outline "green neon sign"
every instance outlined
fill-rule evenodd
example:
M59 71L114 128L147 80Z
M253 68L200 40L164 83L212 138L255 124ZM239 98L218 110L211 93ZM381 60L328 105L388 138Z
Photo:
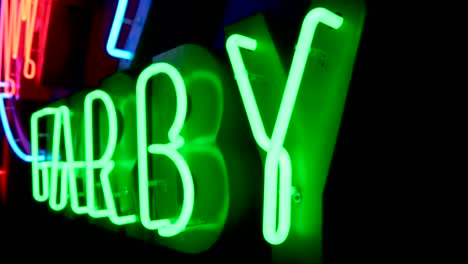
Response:
M219 131L233 118L222 114L231 107L224 105L223 97L227 90L232 90L218 61L209 51L194 45L184 45L152 59L155 63L141 73L136 83L137 127L138 136L138 141L142 138L148 141L138 143L138 162L152 159L152 163L137 168L145 172L139 174L140 188L144 188L140 195L147 190L153 189L154 198L148 199L148 204L153 203L153 209L147 210L147 214L156 211L156 217L151 217L150 222L160 218L170 220L172 227L167 223L167 231L164 226L157 231L161 238L160 244L184 252L194 253L209 248L219 237L226 223L229 206L229 192L228 171L231 177L239 177L225 161L232 158L231 150L222 147L222 142L218 137ZM177 182L178 187L168 187L168 192L157 191L159 182L168 185L172 182ZM171 236L162 232L177 232L179 228L181 232ZM150 186L150 178L156 186ZM151 77L151 86L147 85ZM175 198L173 193L178 193Z
M304 19L293 54L288 54L274 43L270 34L274 29L269 28L262 15L256 15L227 27L225 31L228 37L226 47L228 52L252 131L265 167L263 230L264 238L273 246L273 258L279 262L310 263L321 263L322 233L322 195L335 144L361 30L365 11L362 2L356 2L356 6L336 1L325 8L311 8ZM283 65L284 57L292 56L292 62L289 67ZM291 200L281 198L293 196ZM339 10L340 16L333 12Z
M229 54L251 126L253 134L259 146L267 152L265 167L264 216L263 231L265 239L272 244L280 244L287 238L290 227L292 181L291 176L291 162L289 154L283 146L295 104L310 49L316 28L320 22L325 24L335 29L339 28L343 22L342 18L323 8L316 8L308 13L303 24L289 74L271 139L267 136L248 77L248 72L242 60L239 48L243 48L254 51L257 45L256 40L238 34L232 35L228 38L226 46ZM278 165L280 169L280 184L278 192ZM277 210L279 212L277 224L276 219Z
M161 236L168 237L176 235L182 231L186 226L192 214L194 203L194 185L192 175L185 159L178 151L184 144L184 138L179 135L181 131L187 114L187 97L185 84L178 70L169 64L165 63L156 63L145 69L140 75L137 82L137 127L138 135L137 139L139 163L139 187L140 215L143 226L148 229L152 230L159 229L158 231ZM148 180L148 169L147 152L156 155L162 155L168 157L175 165L180 173L182 179L183 199L184 199L181 214L173 224L169 219L155 220L150 220L149 209ZM167 74L174 84L177 100L177 108L174 121L168 133L169 143L165 144L155 144L147 145L146 91L146 84L151 77L158 74Z
M321 219L322 193L335 143L361 29L363 16L352 16L344 6L338 6L332 10L340 10L340 16L326 8L313 8L306 15L302 25L290 67L284 68L277 48L261 15L253 16L226 28L226 49L235 77L227 75L221 64L211 53L196 45L183 45L153 58L154 63L141 72L135 82L121 72L103 81L99 89L38 111L31 117L33 197L38 202L48 201L52 210L61 211L69 207L77 216L86 214L97 221L108 221L131 236L141 236L142 232L156 232L158 243L183 252L198 253L211 247L220 236L228 219L228 212L243 214L241 207L249 203L231 190L235 178L246 179L243 188L249 192L248 178L263 176L264 180L263 205L263 235L266 241L275 246L274 254L281 256L301 255L305 249L301 241L317 243L317 248L321 247ZM41 138L39 123L41 119L47 119L50 155L43 161L39 161L39 146ZM264 168L263 175L249 175L249 160L255 160L250 155L259 156ZM258 153L244 153L246 157L240 157L239 150L245 149L245 137L253 137L258 146ZM240 135L235 129L242 124L236 116L245 111L251 135ZM317 62L318 54L326 54L326 67ZM226 95L233 98L238 95L239 104L225 100ZM81 134L71 130L81 126ZM145 231L138 230L137 225L141 225ZM229 87L231 82L238 87Z
M68 198L71 198L71 210L76 214L87 214L94 219L109 219L110 223L119 226L130 225L138 221L147 231L157 230L163 245L189 253L197 253L207 249L217 240L225 224L229 206L229 186L224 156L232 157L231 150L219 149L217 135L223 127L220 121L233 119L233 114L224 114L223 95L225 89L232 91L217 60L205 49L192 45L184 45L156 58L155 63L142 72L135 84L119 74L103 81L102 87L85 95L81 93L67 101L61 100L53 104L66 104L55 107L50 106L33 114L31 121L33 141L33 157L38 157L40 136L38 124L41 118L48 118L51 155L43 163L33 159L33 189L38 202L49 200L49 205L55 211L66 210ZM172 186L169 193L154 192L155 185L177 185L175 178L180 178L183 194L181 207L174 200L178 199L173 193L178 191L177 186ZM137 194L137 204L123 200L118 186L127 186L131 194ZM174 59L173 53L182 55L183 63L175 63L176 67L164 61ZM137 186L131 183L131 172L137 164ZM83 179L85 187L79 190L77 178ZM83 126L82 136L71 131L72 122L78 133ZM84 154L74 159L82 144ZM122 214L122 203L127 203L127 214ZM135 231L130 227L123 229L133 236ZM52 195L40 193L50 187ZM102 193L104 206L100 205L98 197ZM247 166L235 164L240 174L246 174L238 168ZM147 84L150 79L153 84L152 90ZM193 63L203 58L204 64ZM84 202L79 199L80 195L86 198ZM137 87L132 92L128 87ZM195 179L197 184L197 194L194 183ZM50 170L56 176L50 177ZM46 182L51 177L53 183ZM146 96L160 94L165 96ZM155 180L154 174L161 178ZM147 104L148 100L155 102ZM239 121L232 121L231 125Z

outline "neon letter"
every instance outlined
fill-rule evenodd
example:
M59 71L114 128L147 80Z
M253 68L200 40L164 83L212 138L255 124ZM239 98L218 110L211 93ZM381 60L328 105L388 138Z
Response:
M87 195L89 214L93 217L100 217L109 216L110 220L116 225L120 225L132 223L136 221L136 215L118 216L115 205L114 198L109 177L110 174L115 165L114 161L111 159L116 147L117 139L117 116L115 107L113 102L109 95L103 91L97 90L90 93L86 96L84 105L85 109L85 142L87 186ZM93 102L99 98L104 104L107 114L109 126L109 136L103 156L98 160L94 160L93 153L94 146L93 125ZM94 199L94 171L97 167L102 169L100 177L107 209L101 210L96 210Z
M107 179L108 175L114 167L113 161L111 160L115 147L117 135L116 127L117 125L115 109L113 103L105 92L98 90L87 95L84 104L84 116L85 138L85 153L86 175L86 193L88 212L91 217L97 218L109 216L108 206L106 201L106 209L97 210L95 202L95 183L94 170L97 168L102 169L101 174L102 178ZM102 100L107 111L109 124L109 134L107 146L102 157L98 160L94 160L94 138L93 115L93 109L92 105L94 100L98 99ZM103 184L103 189L109 189L104 187L104 181Z
M194 185L192 176L189 168L186 162L177 149L183 146L184 140L180 135L187 113L187 99L186 88L182 77L176 68L167 63L155 63L144 70L140 75L137 81L137 136L139 183L140 217L144 227L151 230L158 229L159 235L166 237L174 236L183 231L190 219L193 210L194 202ZM154 154L159 154L167 157L172 160L179 171L182 179L184 194L184 198L181 213L175 223L171 223L169 219L151 220L149 212L148 173L148 161L147 152ZM146 84L150 78L161 73L168 75L174 84L177 98L177 107L175 119L168 133L169 144L152 144L147 147Z
M263 224L263 233L266 240L272 244L280 244L286 240L290 229L291 215L291 193L292 189L291 180L291 161L288 153L283 146L293 110L315 31L317 25L321 22L335 29L339 28L343 22L342 18L323 8L315 8L308 13L304 20L294 55L286 85L271 139L266 134L245 66L242 60L239 48L241 47L252 51L256 49L256 40L237 34L230 36L226 44L229 57L231 61L244 105L254 137L258 145L267 152L265 164L265 178ZM279 204L277 206L278 185L278 164L280 169ZM278 223L275 221L279 210Z

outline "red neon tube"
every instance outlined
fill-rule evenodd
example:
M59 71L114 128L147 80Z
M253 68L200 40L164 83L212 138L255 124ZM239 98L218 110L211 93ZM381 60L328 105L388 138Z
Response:
M33 4L32 9L29 9L30 13L27 16L26 21L26 25L25 48L25 62L23 70L23 74L25 78L29 79L33 79L36 74L36 64L31 58L31 53L33 41L34 29L36 21L38 2L37 0L32 0Z
M0 198L3 204L6 204L7 194L8 175L9 157L10 154L8 144L6 138L3 138L4 145L3 143L2 163L3 167L0 170Z

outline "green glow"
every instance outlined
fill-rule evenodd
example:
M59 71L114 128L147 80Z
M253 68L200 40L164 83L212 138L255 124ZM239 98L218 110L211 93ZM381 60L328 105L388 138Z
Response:
M53 149L58 149L59 138L60 130L60 121L61 117L60 113L57 109L53 108L45 108L32 114L31 121L31 144L32 166L32 178L33 196L36 201L41 202L46 201L49 197L49 176L48 169L43 167L44 166L39 166L39 130L38 126L39 118L49 115L54 115L54 138ZM42 171L42 194L40 191L40 173L39 169L43 170ZM58 154L58 152L54 152L55 154L53 157Z
M136 124L135 113L136 109L135 98L135 85L136 81L121 71L106 78L101 81L100 89L106 92L110 97L115 107L117 118L117 142L112 159L114 165L107 177L112 191L115 210L119 215L135 215L135 221L139 222L138 216L139 214L137 176L135 172L137 162L136 141ZM141 236L144 229L140 224L133 224L129 223L123 226L117 226L113 224L112 219L109 221L100 221L100 219L90 219L90 222L101 226L112 231L126 233L127 236L136 238ZM99 127L99 132L94 141L103 149L108 140L109 132L109 124L106 111L100 107L99 123L94 122L95 127ZM104 203L99 203L101 209L106 207L106 192L102 192L102 199ZM99 107L95 105L95 112Z
M113 224L122 225L140 221L147 230L159 230L158 242L168 247L186 252L205 250L215 243L226 221L229 205L229 182L233 179L252 176L237 168L248 163L245 157L238 158L245 137L227 133L230 143L223 142L223 152L217 147L217 138L221 123L229 123L223 115L223 104L232 101L223 99L223 90L228 91L218 69L214 71L203 52L188 60L189 49L183 46L155 59L160 60L143 71L137 81L135 98L134 83L125 85L114 80L111 97L101 89L86 95L84 106L84 156L77 155L81 161L75 161L74 157L70 116L74 114L66 106L42 109L32 117L33 193L35 200L44 201L48 199L52 210L61 210L67 204L67 186L70 190L71 208L77 214L87 213L94 218L108 217ZM333 134L333 127L318 117L318 112L332 123L340 106L333 96L340 97L342 92L325 81L320 83L306 81L318 77L314 71L304 73L317 26L321 22L341 31L343 19L323 8L317 8L308 13L303 24L287 81L259 87L273 96L259 96L246 69L252 67L242 57L240 47L256 55L266 50L262 38L248 34L235 34L230 36L226 45L252 132L264 158L264 188L263 235L268 242L276 245L309 239L311 231L317 236L318 210L320 187L316 178L323 176L318 170L326 166L328 152L318 142L328 146L333 136L323 138L323 133ZM38 163L38 118L49 115L54 116L51 159ZM166 194L154 195L149 191L156 182L149 179L157 175L175 175L178 170L182 182L183 200L180 213L174 218L174 208L180 207L175 198L179 189L171 177L170 189ZM174 120L167 110L172 95L160 90L153 77L161 73L168 75L171 84L165 88L175 89L176 107ZM138 201L127 195L125 204L134 214L120 216L117 212L124 211L121 204L115 202L116 190L123 186L139 197ZM281 64L271 66L273 59L264 61L256 57L264 72L253 72L275 80L283 78L275 76L287 73L270 69L281 68ZM79 205L76 169L85 169L86 206ZM99 210L96 199L96 170L102 186L106 208ZM305 206L292 206L291 201L293 186L302 188ZM99 127L93 118L97 110L95 104L99 98L106 110ZM148 158L156 156L170 159L169 166L148 162ZM119 140L118 113L124 120L125 142ZM138 161L138 193L132 181L133 170ZM61 160L61 130L62 124L64 128L65 160ZM151 79L158 92L147 92L147 84ZM301 84L309 90L307 96L298 95ZM230 168L226 168L223 153L227 155ZM228 124L228 129L236 132L236 125ZM306 118L297 117L297 112L305 112ZM270 98L279 98L277 107ZM296 145L287 141L297 137ZM95 161L96 151L103 157ZM322 96L317 90L328 90ZM266 132L271 129L273 133L270 138ZM336 77L342 73L333 69ZM237 137L241 138L235 143L230 142ZM197 185L196 203L194 181ZM228 170L232 179L226 178ZM318 100L310 101L317 94ZM316 103L328 100L324 105ZM151 216L155 212L163 215ZM141 228L138 224L130 228ZM285 88L277 87L286 83Z
M89 215L96 218L108 216L112 223L119 225L132 223L136 221L136 215L119 216L117 213L110 181L109 175L116 164L111 160L115 150L117 142L117 134L118 130L117 121L117 113L113 101L105 91L97 90L90 93L86 96L84 104L85 114L85 151L86 173L87 200ZM99 160L95 160L93 151L95 146L93 124L93 102L98 99L102 101L107 112L108 126L109 135L104 153ZM104 194L104 198L106 205L106 209L97 210L95 202L95 169L102 169L100 176L102 186Z
M51 209L58 211L64 209L67 203L68 198L67 191L69 186L70 188L72 209L75 213L80 214L86 213L86 207L80 207L78 201L78 196L76 183L75 168L84 167L84 162L74 162L69 109L65 105L58 108L47 108L34 113L32 117L32 142L33 156L37 156L38 140L39 139L37 126L39 118L48 115L54 115L53 129L52 160L38 163L37 158L33 158L33 195L36 200L46 201L48 197ZM43 172L44 189L50 188L50 197L42 196L38 195L38 187L39 169ZM64 139L66 162L59 160L60 154L61 128L64 127ZM57 191L58 186L59 172L61 172L60 194L59 203L57 200ZM44 187L49 177L49 169L51 169L50 180L50 186Z
M63 209L66 205L66 175L62 174L61 195L61 202L56 202L57 187L59 168L60 167L59 160L59 149L60 145L62 117L60 110L61 109L57 109L57 114L55 115L54 126L52 150L52 162L41 162L40 166L43 170L43 172L48 171L49 166L51 168L50 183L50 190L49 205L52 209L57 211Z
M152 230L158 229L159 236L168 237L174 236L183 231L188 223L192 214L194 203L194 186L192 176L187 163L177 149L181 148L184 144L184 140L180 135L187 113L187 97L185 85L181 75L176 68L167 63L155 63L144 70L140 75L137 81L137 136L139 184L140 220L145 228ZM173 161L181 176L183 187L183 206L179 217L174 222L168 219L150 220L150 214L148 186L148 153L164 155ZM177 107L175 119L168 133L169 144L155 144L147 145L146 87L148 80L159 73L164 73L171 79L174 84L177 98Z
M58 108L60 110L62 118L62 122L64 130L64 135L65 153L66 159L64 168L62 168L62 179L67 179L68 181L71 201L71 207L73 211L77 214L82 214L87 213L87 206L80 206L79 203L78 189L77 187L75 170L78 168L83 168L85 164L82 162L75 162L73 150L72 132L70 118L70 112L69 108L65 106L62 106ZM65 190L61 192L66 194L66 188L66 186ZM51 184L51 188L55 185Z
M292 189L291 162L288 152L283 147L293 110L312 43L315 30L320 22L336 29L342 25L343 19L324 8L315 8L308 13L304 20L296 49L276 120L271 141L268 138L262 121L248 76L248 73L242 60L239 47L254 51L257 45L256 40L237 34L230 36L227 41L226 46L231 61L254 137L258 145L268 153L265 163L265 177L263 231L264 237L269 243L277 245L285 241L289 233L291 222L291 193ZM277 187L278 175L278 164L280 169L280 181L279 192ZM278 224L276 221L278 208L276 203L279 195L279 201Z
M226 168L225 155L232 161L239 160L238 156L229 156L231 151L238 153L237 145L230 140L228 145L221 141L228 131L220 129L222 125L234 125L229 117L224 115L224 90L233 91L232 80L227 77L220 61L204 47L191 44L184 44L161 54L153 58L153 63L166 62L177 68L184 81L187 100L187 114L180 136L184 138L184 144L177 151L182 154L191 172L195 186L195 198L193 210L189 221L183 232L178 235L170 237L157 237L156 242L160 245L181 252L192 254L200 253L207 250L214 245L221 235L228 217L229 208L231 204L228 171L233 178L245 176L236 174L234 170ZM149 167L150 171L150 184L155 184L150 190L151 209L152 219L169 218L176 218L180 213L182 206L183 189L180 174L172 161L161 155L151 155ZM168 132L173 125L177 110L177 102L178 96L172 80L166 76L151 78L151 84L147 89L148 139L150 143L168 143ZM230 138L238 136L234 131L229 130ZM221 139L217 139L221 132ZM242 107L240 100L238 106Z

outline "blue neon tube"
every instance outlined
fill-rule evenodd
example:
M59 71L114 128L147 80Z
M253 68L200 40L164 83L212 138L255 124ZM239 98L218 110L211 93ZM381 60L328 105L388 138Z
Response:
M108 53L113 57L121 59L129 60L133 58L133 52L121 49L116 48L117 41L124 21L124 18L128 3L128 0L119 0L111 29L107 43L106 48Z
M5 104L4 100L7 99L11 98L12 96L7 94L1 93L0 96L0 117L1 121L4 131L5 135L10 146L13 151L18 157L27 162L32 162L32 156L26 153L20 149L12 132L11 127L8 121ZM39 161L43 161L45 156L41 155L38 157ZM5 83L0 83L1 87L5 87Z

